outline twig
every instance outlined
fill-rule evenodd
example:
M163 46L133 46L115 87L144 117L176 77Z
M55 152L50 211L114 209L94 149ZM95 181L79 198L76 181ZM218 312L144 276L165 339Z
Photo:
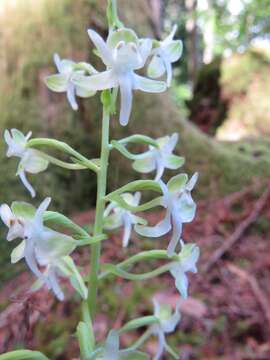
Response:
M268 301L266 296L260 287L255 277L247 273L245 270L241 269L233 264L229 263L226 265L229 271L236 275L240 278L248 282L256 298L262 309L270 329L270 305Z
M263 209L270 194L270 182L262 195L258 200L255 205L249 216L243 221L240 224L228 239L224 241L223 245L216 250L212 255L206 264L203 267L201 271L206 272L225 254L242 236L249 226L255 222Z

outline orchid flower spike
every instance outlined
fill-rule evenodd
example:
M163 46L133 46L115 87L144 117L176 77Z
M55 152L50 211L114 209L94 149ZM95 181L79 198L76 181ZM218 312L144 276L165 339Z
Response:
M197 269L196 264L199 258L200 252L199 247L193 244L182 244L182 249L178 256L179 260L173 263L170 271L175 280L176 287L183 298L188 298L188 280L186 272L190 272L197 273Z
M166 341L165 335L174 332L176 327L180 321L181 317L179 309L180 308L179 304L177 305L174 314L172 311L172 307L167 304L160 304L157 300L153 299L154 311L154 316L158 319L158 323L151 326L152 333L158 337L159 344L158 345L158 350L153 360L157 360L161 359L161 357L165 349L169 347Z
M20 238L24 240L11 252L11 262L15 263L24 257L27 264L30 269L38 279L38 288L45 284L53 291L59 300L64 300L64 295L59 284L57 277L59 275L71 277L78 279L79 277L68 255L76 248L76 241L71 237L46 227L43 223L43 216L49 205L51 200L50 198L46 198L37 209L26 203L20 202L14 202L10 208L5 204L1 205L0 210L0 215L3 222L10 228L7 236L7 240L12 240L15 238Z
M153 42L149 39L141 39L140 41L134 31L123 27L122 29L111 31L106 42L101 37L99 34L92 30L88 30L89 36L96 47L103 62L107 67L106 71L100 73L92 76L82 76L73 83L89 91L95 91L116 88L120 88L121 96L120 123L123 126L128 124L132 106L132 90L140 90L145 92L156 93L162 92L166 90L166 85L164 82L152 80L137 74L133 71L143 68L147 59L150 54Z
M104 212L105 222L105 229L109 230L113 230L123 226L124 228L122 243L124 248L128 246L132 230L132 227L136 224L142 224L146 225L146 221L142 218L135 215L131 212L121 207L117 204L112 201L107 207ZM141 196L141 192L136 192L134 195L130 193L125 193L121 195L121 196L126 203L133 206L138 206L140 201Z
M182 224L191 222L194 218L196 210L196 205L191 196L191 192L197 182L198 174L196 172L188 182L187 174L181 174L174 177L169 181L167 185L162 181L160 179L159 183L163 193L163 196L161 200L161 205L167 209L166 212L165 218L155 226L151 226L135 225L135 231L139 234L146 237L159 237L165 235L172 229L172 236L167 249L168 256L173 256L176 247L179 241L181 244Z
M156 169L156 175L155 180L157 181L161 179L164 172L166 168L175 170L181 167L184 162L184 158L176 155L172 154L178 141L178 135L179 134L175 133L170 136L161 137L156 140L158 147L155 147L151 145L149 146L149 150L146 152L138 159L133 162L133 168L137 171L143 173L149 173Z
M158 78L167 73L167 84L168 88L171 84L172 76L172 63L178 61L182 54L183 46L181 40L173 40L178 26L175 25L172 30L168 37L161 41L158 47L153 50L153 57L148 67L148 76L154 78Z
M35 191L32 186L27 179L25 173L28 172L32 174L35 174L46 170L49 164L48 160L43 158L38 150L27 148L27 143L33 133L29 132L25 137L19 130L15 129L11 129L11 131L5 129L4 136L5 140L8 146L8 149L6 154L8 158L14 156L21 158L18 166L17 173L21 180L23 184L30 193L32 197L35 197Z
M98 72L89 64L84 62L76 63L70 60L64 59L60 59L59 54L54 54L54 61L59 74L49 75L51 76L46 77L45 82L49 89L56 92L67 92L67 98L73 110L78 110L78 105L76 100L76 96L86 98L93 96L96 91L88 90L77 85L75 85L74 81L78 76L95 74Z

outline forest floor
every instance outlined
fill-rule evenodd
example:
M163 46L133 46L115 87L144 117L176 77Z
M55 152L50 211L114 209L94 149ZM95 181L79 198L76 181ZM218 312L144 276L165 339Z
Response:
M241 191L211 202L199 201L196 219L193 223L184 226L184 238L186 242L195 242L200 246L201 252L198 274L190 275L190 297L181 303L182 318L176 333L168 336L168 342L181 352L181 360L249 360L270 360L270 192L270 184L255 181L253 185ZM0 294L0 353L15 348L25 347L43 350L50 358L60 360L71 360L79 356L74 334L79 314L79 300L66 283L67 302L61 303L54 300L53 296L44 289L32 295L27 293L33 277L27 272L23 272L2 287ZM94 326L99 338L104 338L108 327L119 327L131 317L147 315L152 309L151 298L154 296L173 305L180 299L174 288L171 275L167 274L157 279L142 283L131 283L125 280L112 278L101 285L98 316ZM115 233L103 244L102 261L116 263L126 257L128 250L121 250L121 233ZM139 240L133 237L128 251L134 253L146 249L162 247L166 249L167 239L157 240ZM88 254L85 250L75 255L75 260L87 271ZM89 223L89 218L93 219L93 211L75 215L75 220L82 225ZM139 333L130 333L121 337L122 345L129 346ZM162 212L149 215L149 222L154 223L163 217ZM156 339L154 338L146 346L150 354L155 351ZM138 271L149 269L149 265L139 265ZM166 355L163 359L171 359Z

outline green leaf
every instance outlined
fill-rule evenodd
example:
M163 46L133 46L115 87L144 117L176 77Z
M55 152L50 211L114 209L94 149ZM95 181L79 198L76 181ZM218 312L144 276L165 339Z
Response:
M10 352L0 355L0 360L49 360L47 357L40 352L36 351L24 350L18 350Z
M16 201L12 203L11 208L12 211L16 217L20 217L26 219L33 219L35 215L36 211L36 208L30 204L29 204L25 202L18 202Z
M70 278L70 281L75 290L79 292L79 293L83 299L87 299L88 293L88 291L82 278L75 264L70 256L65 256L60 260L59 265L60 268L66 276Z
M90 330L90 326L84 322L80 321L77 327L77 335L79 342L80 349L80 353L83 359L85 359L91 356L91 354L94 349L94 342L93 331Z

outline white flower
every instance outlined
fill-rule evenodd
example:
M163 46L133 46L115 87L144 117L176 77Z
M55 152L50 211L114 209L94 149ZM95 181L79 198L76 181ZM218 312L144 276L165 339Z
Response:
M76 96L86 98L94 95L96 91L89 90L91 91L74 84L73 80L75 80L78 75L90 74L94 74L98 72L89 64L84 62L76 63L70 60L64 59L61 60L58 54L54 54L54 61L56 66L59 73L49 76L45 80L46 84L52 91L59 92L67 92L67 98L73 110L78 110L78 105L76 101Z
M172 275L175 279L175 285L179 292L184 298L188 298L188 279L185 273L189 271L195 273L197 272L196 262L197 263L200 254L199 247L193 244L182 244L182 251L178 254L179 258L179 261L173 263L170 271Z
M11 240L18 237L24 240L12 251L11 258L11 262L14 263L24 258L28 266L38 279L38 288L44 284L55 293L59 300L64 300L64 295L58 283L57 275L62 275L69 276L73 275L78 279L78 275L70 263L71 259L67 256L76 248L76 241L71 237L48 228L43 223L43 216L49 205L51 200L50 198L46 198L40 205L37 210L27 203L14 202L11 209L4 203L0 208L0 215L4 223L10 228L7 236L7 240ZM45 270L41 271L40 267Z
M182 224L185 223L191 222L194 218L196 210L196 205L191 196L191 192L195 185L198 177L196 172L187 183L187 174L181 174L174 177L166 185L160 179L159 183L163 192L163 196L160 204L167 209L165 217L162 221L155 226L151 226L135 225L135 231L139 234L148 237L159 237L164 235L172 229L172 236L167 249L168 253L168 256L173 256L177 243L181 241Z
M183 165L184 159L181 157L177 156L172 153L178 141L178 135L179 134L175 133L170 136L161 137L156 140L158 147L155 147L151 145L149 146L149 150L143 154L143 157L139 159L134 161L133 168L137 171L143 173L149 173L156 169L156 175L155 179L156 181L160 180L166 168L171 169L177 169Z
M105 344L104 348L100 348L94 351L90 356L89 360L149 360L149 357L145 354L144 353L133 350L120 350L119 333L115 330L111 330L109 333L107 338Z
M156 93L165 91L166 85L164 82L152 80L136 74L134 70L142 69L151 51L152 43L151 39L145 39L139 40L136 34L130 29L123 28L115 31L111 31L106 42L94 30L88 30L88 34L95 45L103 62L107 66L107 70L96 75L80 78L74 82L87 90L102 90L120 87L121 97L120 124L125 125L128 123L131 111L132 103L132 90L140 90L145 92Z
M177 26L175 25L172 30L169 36L160 42L159 46L153 50L153 57L148 67L148 75L153 78L158 78L162 76L166 71L167 75L167 86L170 86L172 78L172 63L178 61L182 54L183 46L181 40L172 40L177 30Z
M11 131L5 129L4 136L5 140L8 146L7 157L15 156L21 158L18 166L17 173L25 187L30 193L32 197L35 197L35 191L29 182L26 177L25 172L28 172L34 174L41 172L47 169L49 163L48 160L44 159L37 150L27 148L27 143L32 133L30 132L25 136L21 132L16 129L11 129Z
M172 313L172 307L167 304L160 304L157 300L153 299L154 309L154 315L159 321L159 323L152 325L151 330L154 335L158 336L159 343L158 350L153 360L159 360L163 354L164 350L167 346L165 335L173 332L180 321L181 317L179 309L179 305L177 305L174 313Z
M116 204L117 203L111 202L107 207L104 212L105 222L105 229L109 230L113 230L118 228L122 226L124 227L123 239L122 240L123 247L127 247L129 242L133 225L138 224L146 224L145 220L131 213L132 212L125 209ZM140 201L141 195L138 191L134 195L127 193L121 194L121 196L126 203L133 206L138 206Z

